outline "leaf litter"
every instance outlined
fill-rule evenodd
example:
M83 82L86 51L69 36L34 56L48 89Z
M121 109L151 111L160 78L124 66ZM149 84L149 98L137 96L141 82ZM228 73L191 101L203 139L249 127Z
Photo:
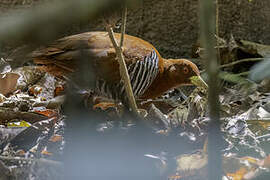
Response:
M51 167L61 168L61 163L58 162L62 155L65 143L64 134L66 116L60 111L65 99L65 81L40 71L34 66L25 66L12 70L6 62L4 67L1 71L0 86L0 148L0 160L9 170L13 177L21 175L25 178L31 176L38 180L38 173L50 174L51 179L61 176L60 172L54 171ZM257 83L249 80L247 76L235 71L237 63L233 62L240 59L239 51L249 54L250 58L259 57L265 57L268 53L269 46L256 44L246 41L237 41L232 37L229 43L222 39L223 47L222 61L226 64L220 77L222 81L221 85L220 102L223 139L226 142L222 152L223 156L223 178L232 179L251 179L263 175L269 171L270 165L269 151L270 129L270 81L266 79ZM207 126L209 122L207 98L207 88L199 84L197 88L187 88L181 87L171 91L157 99L139 102L142 108L143 118L157 136L176 137L182 143L193 148L164 153L165 149L152 154L145 152L145 158L155 159L157 166L161 173L168 173L169 179L202 179L207 178L207 152L204 147L207 142ZM123 115L123 107L112 103L92 105L95 100L91 99L91 92L85 92L81 94L85 99L85 108L90 108L105 114L106 121L99 124L96 129L100 133L104 133L120 127L124 133L134 126L134 122L120 123L116 120ZM175 162L174 171L169 173L167 168L171 158ZM50 169L47 173L33 170L44 167ZM203 57L203 47L199 53ZM235 63L229 67L228 63ZM38 158L45 158L44 162ZM15 158L21 158L20 162Z

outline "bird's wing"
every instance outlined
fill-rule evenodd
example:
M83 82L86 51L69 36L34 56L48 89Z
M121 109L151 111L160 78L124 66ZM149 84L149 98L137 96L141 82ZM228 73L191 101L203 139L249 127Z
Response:
M116 53L107 32L87 32L80 34L74 35L62 38L52 43L45 48L39 49L31 53L31 57L35 63L41 65L40 68L50 73L60 77L67 74L78 70L81 62L82 52L89 59L89 63L93 64L95 75L112 84L118 83L120 80L119 65L116 59ZM132 63L134 67L146 66L151 69L151 59L155 58L159 59L159 69L162 65L162 59L156 49L149 43L139 38L127 35L125 35L123 50L123 54L128 68ZM147 84L141 84L140 86L136 84L139 88L136 92L137 94L141 94ZM116 40L119 42L122 34L115 33ZM150 72L145 72L146 79L151 82L150 76L146 75ZM154 53L151 54L151 51L155 51ZM153 55L153 57L149 56L149 54Z

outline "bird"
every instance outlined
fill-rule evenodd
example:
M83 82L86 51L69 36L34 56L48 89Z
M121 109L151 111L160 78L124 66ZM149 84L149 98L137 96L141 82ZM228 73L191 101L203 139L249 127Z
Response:
M78 70L78 63L81 63L78 54L82 51L89 53L89 60L94 67L96 78L96 88L98 92L112 98L123 96L125 91L120 75L118 62L116 58L116 53L107 31L95 31L93 32L86 32L65 37L57 40L46 46L33 51L30 56L35 63L39 65L40 68L56 76L60 77ZM192 62L186 59L169 59L163 58L154 46L148 42L140 38L125 34L122 50L127 67L133 92L135 99L144 100L157 98L169 90L181 86L193 85L190 79L191 77L196 76L200 77L200 72L197 66ZM121 37L121 33L115 33L115 39L119 42Z

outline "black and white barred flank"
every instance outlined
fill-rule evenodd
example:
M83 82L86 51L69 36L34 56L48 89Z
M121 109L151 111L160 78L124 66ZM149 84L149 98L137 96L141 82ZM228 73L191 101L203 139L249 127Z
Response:
M138 61L128 66L128 71L130 78L130 80L133 91L135 97L139 97L144 94L144 93L152 83L157 76L158 74L159 69L158 64L159 59L155 51L154 50L147 56L145 56L143 61ZM97 81L97 92L101 95L105 96L112 99L116 99L117 100L122 99L125 94L125 89L123 85L123 81L122 80L118 83L114 84L110 84L105 81L101 79Z

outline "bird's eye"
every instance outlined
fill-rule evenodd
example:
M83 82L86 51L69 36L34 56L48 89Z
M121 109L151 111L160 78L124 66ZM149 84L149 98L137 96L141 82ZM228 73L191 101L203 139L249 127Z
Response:
M189 71L188 67L184 67L183 70L184 74L188 74L189 72Z

